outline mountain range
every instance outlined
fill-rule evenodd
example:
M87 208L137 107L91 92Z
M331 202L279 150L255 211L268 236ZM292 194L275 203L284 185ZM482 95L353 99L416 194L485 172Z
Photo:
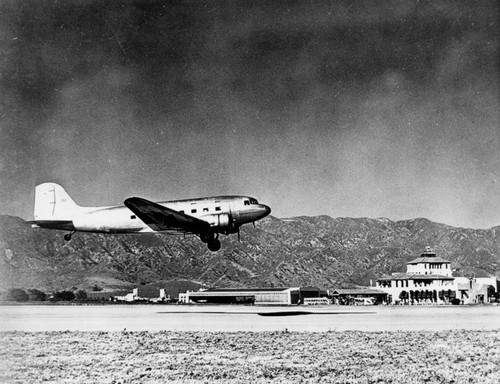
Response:
M360 285L369 285L371 280L397 272L406 272L406 263L420 255L428 245L441 257L451 261L455 276L500 276L500 226L489 229L475 229L459 228L433 222L423 218L399 221L363 218L299 217L280 219L271 216L258 222L255 228L249 225L242 228L240 243L236 236L222 236L222 249L214 253L207 250L205 245L194 236L176 236L156 234L116 235L77 233L69 243L63 240L63 232L32 228L22 219L11 216L0 216L0 289L17 288L36 288L47 292L65 289L100 289L107 291L132 288L141 285L163 287L180 290L202 287L256 287L315 286L325 289L353 287Z

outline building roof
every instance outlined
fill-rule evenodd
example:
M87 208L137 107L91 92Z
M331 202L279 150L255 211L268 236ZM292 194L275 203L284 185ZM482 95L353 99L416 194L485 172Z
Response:
M349 289L336 289L331 293L334 295L360 295L364 294L375 295L387 295L387 293L383 291L377 289L365 288L353 288Z
M413 274L399 273L397 274L392 275L394 276L380 278L376 281L385 281L406 280L454 280L454 277L450 277L442 275L432 274Z
M427 254L423 254L422 256L411 261L406 264L411 264L430 263L432 264L435 263L441 264L446 263L451 263L451 262L440 257L425 255Z
M281 287L279 288L212 288L201 291L199 292L236 292L240 293L251 292L278 292L285 291L292 288L286 287ZM189 292L192 294L198 292Z
M437 257L435 252L431 251L431 247L427 246L425 252L422 253L419 258L417 258L407 263L408 264L430 263L451 263L451 262L440 257Z

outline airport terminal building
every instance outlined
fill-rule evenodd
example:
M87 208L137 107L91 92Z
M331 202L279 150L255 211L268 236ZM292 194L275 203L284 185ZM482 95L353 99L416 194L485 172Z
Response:
M457 300L463 304L472 304L488 302L489 298L498 290L498 282L496 277L486 278L478 278L452 277L451 262L439 257L428 246L425 252L415 259L407 263L407 273L395 273L391 276L378 279L373 289L385 291L388 295L387 302L393 304L446 304Z

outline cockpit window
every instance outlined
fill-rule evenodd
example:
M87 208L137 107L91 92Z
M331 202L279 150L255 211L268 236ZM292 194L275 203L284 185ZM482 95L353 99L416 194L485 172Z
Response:
M250 201L248 200L244 200L244 205L250 205Z
M250 199L250 204L258 204L258 201L255 199Z

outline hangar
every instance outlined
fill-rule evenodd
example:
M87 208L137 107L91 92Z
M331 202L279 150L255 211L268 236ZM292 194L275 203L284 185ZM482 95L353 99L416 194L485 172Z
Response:
M198 303L239 304L282 305L291 305L303 303L305 298L327 297L327 293L315 287L297 287L287 288L284 287L280 288L245 288L241 289L221 288L215 288L197 291L189 291L179 295L179 302L189 303L193 302Z

